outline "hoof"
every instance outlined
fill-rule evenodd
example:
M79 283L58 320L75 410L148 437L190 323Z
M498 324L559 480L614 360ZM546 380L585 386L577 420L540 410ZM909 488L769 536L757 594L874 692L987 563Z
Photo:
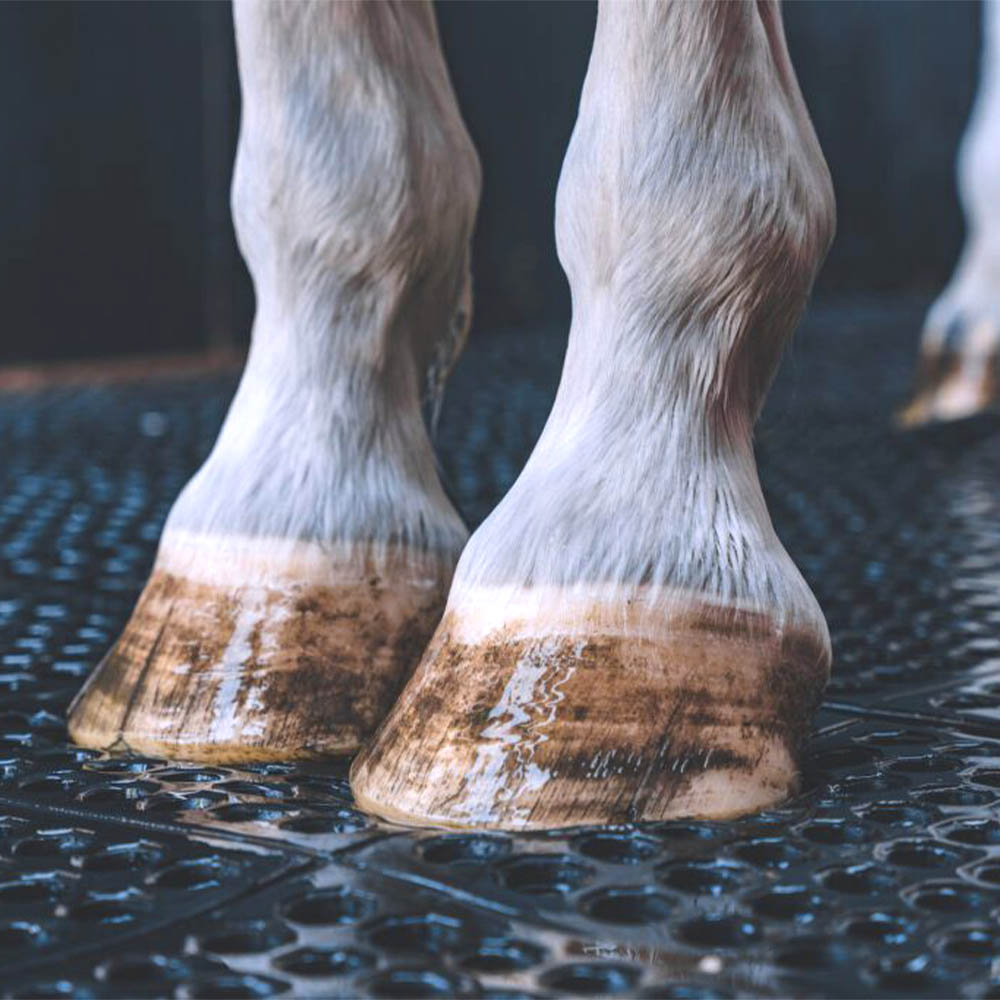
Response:
M301 759L355 752L388 711L440 619L452 570L452 560L390 548L376 557L371 549L337 549L313 543L223 539L174 533L165 536L154 569L122 636L96 669L70 707L69 736L82 746L194 761L228 763Z
M1000 379L998 375L998 358L995 351L984 353L945 350L921 355L918 365L910 400L896 415L896 423L903 428L911 428L934 422L952 421L972 416L995 405L1000 394Z
M418 669L370 745L353 764L350 781L359 806L401 824L523 830L694 817L727 819L778 803L797 789L799 757L829 673L829 643L824 629L779 629L763 614L692 602L658 618L636 599L580 605L573 614L517 617L505 612L504 624L448 610Z

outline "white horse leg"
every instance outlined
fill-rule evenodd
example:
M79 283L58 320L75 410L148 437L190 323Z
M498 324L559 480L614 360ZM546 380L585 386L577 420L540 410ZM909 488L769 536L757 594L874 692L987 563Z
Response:
M949 420L971 415L994 403L1000 395L1000 215L1000 1L988 0L984 3L983 47L978 95L959 152L957 166L958 184L967 224L966 243L952 279L931 308L925 321L913 397L900 416L901 424L914 425L933 420Z
M455 104L429 3L245 2L234 8L244 108L231 200L240 244L254 279L258 307L246 370L213 452L177 500L165 527L153 572L123 635L70 708L70 733L79 743L178 757L223 761L288 758L355 750L388 710L437 623L466 530L441 489L421 412L422 402L435 399L464 340L470 315L468 246L479 194L479 165Z
M398 702L352 770L352 785L361 806L402 822L511 828L738 814L776 802L796 786L798 755L829 670L829 638L820 608L774 533L758 483L750 434L785 342L797 322L834 227L831 182L790 65L776 4L660 2L602 3L579 115L560 179L556 208L558 248L572 287L573 321L558 397L537 447L510 493L472 537L459 563L442 623Z

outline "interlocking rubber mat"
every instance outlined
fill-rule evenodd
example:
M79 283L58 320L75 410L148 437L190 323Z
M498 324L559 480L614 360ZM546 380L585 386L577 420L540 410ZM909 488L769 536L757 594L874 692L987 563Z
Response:
M0 397L0 994L12 997L485 997L618 995L652 997L1000 997L1000 418L991 415L907 435L892 431L888 418L906 389L922 310L915 305L814 309L787 357L756 439L763 479L776 527L825 608L834 638L835 674L815 731L805 791L784 807L733 823L680 822L521 836L406 831L377 824L353 808L343 766L188 767L142 758L110 758L66 744L63 717L69 699L122 627L150 566L159 530L173 498L211 446L236 380L221 376ZM448 392L438 438L443 467L470 522L481 520L513 479L542 427L558 379L563 343L558 332L541 330L474 337Z

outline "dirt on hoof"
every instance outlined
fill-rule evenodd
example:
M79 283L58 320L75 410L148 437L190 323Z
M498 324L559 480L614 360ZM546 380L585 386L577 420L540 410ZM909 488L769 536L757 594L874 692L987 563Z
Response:
M510 829L541 829L588 823L619 823L693 816L721 818L751 812L780 801L797 788L799 757L830 671L826 640L805 631L778 631L764 616L740 611L700 611L668 620L656 637L593 633L512 638L498 632L473 645L454 639L462 628L450 611L397 704L352 769L351 784L359 805L389 820L409 824Z
M355 752L386 714L420 656L443 611L450 569L444 567L438 577L407 578L406 574L353 573L338 584L275 574L273 584L222 585L155 569L122 636L99 665L69 710L69 733L77 743L93 748L126 750L168 758L219 763L299 759Z
M922 354L918 362L910 399L896 414L896 424L903 428L911 428L934 422L955 420L972 416L994 406L1000 398L1000 358L995 351L984 355L951 351Z

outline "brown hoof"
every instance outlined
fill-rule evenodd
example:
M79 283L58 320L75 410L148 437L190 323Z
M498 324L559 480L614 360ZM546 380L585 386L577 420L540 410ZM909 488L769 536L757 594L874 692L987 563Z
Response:
M797 789L799 756L829 673L829 642L824 630L781 630L759 613L687 603L688 609L654 617L636 601L591 605L556 621L546 615L544 635L536 618L485 629L449 610L421 663L369 747L356 759L350 777L358 805L387 819L406 824L520 830L691 817L724 818L755 811L782 800Z
M910 401L896 414L896 423L903 428L910 428L933 422L957 420L971 416L990 408L1000 396L1000 381L998 377L998 359L995 351L980 352L964 351L940 351L922 354L919 360Z
M174 532L165 537L152 574L122 636L93 673L69 709L70 738L84 746L196 761L237 762L298 759L355 752L388 711L440 619L452 570L452 560L390 548L377 558L369 547L360 551L336 550L313 543L221 539Z

